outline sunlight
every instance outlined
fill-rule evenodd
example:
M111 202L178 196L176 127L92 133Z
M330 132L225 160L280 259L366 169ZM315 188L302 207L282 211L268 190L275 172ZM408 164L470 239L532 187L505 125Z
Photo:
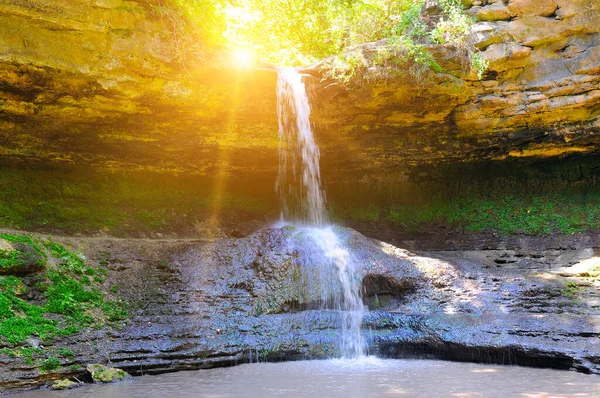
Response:
M495 373L499 372L499 369L491 368L486 368L482 369L477 369L471 370L471 373Z
M251 50L245 49L240 49L233 50L232 55L234 67L241 69L249 69L253 67L255 59L254 55Z
M566 277L579 277L594 278L600 276L600 257L595 256L590 258L584 259L580 261L576 264L569 267L565 267L559 271L559 275Z

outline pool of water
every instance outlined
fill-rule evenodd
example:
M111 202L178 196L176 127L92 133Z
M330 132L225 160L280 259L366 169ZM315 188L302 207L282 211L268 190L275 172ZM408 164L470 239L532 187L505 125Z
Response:
M182 372L152 376L143 376L122 383L103 385L90 385L70 391L58 392L43 390L19 394L18 398L84 397L95 398L199 397L212 398L247 397L326 398L375 397L513 397L536 398L581 397L600 397L600 376L572 372L544 369L424 360L386 360L368 357L354 360L333 360L246 364L235 367Z

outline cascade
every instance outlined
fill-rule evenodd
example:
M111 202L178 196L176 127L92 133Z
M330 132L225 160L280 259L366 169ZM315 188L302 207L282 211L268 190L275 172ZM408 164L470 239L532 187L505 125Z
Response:
M356 277L356 267L349 252L343 245L332 226L327 225L326 198L321 186L320 167L320 151L315 141L310 121L310 106L307 93L301 76L294 68L278 68L277 96L279 131L279 172L276 185L281 201L281 219L299 226L298 233L307 237L309 242L300 240L304 245L311 244L317 248L314 267L323 267L319 275L326 277L333 274L337 276L338 284L328 284L326 280L322 285L331 286L332 290L325 295L333 297L333 305L341 312L342 320L340 347L342 357L351 358L363 356L365 352L365 342L360 330L366 308L360 296L360 281Z

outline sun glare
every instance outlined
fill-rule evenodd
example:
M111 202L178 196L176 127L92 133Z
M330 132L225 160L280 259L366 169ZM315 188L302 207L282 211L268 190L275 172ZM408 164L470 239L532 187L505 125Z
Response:
M236 68L243 69L247 69L252 67L254 63L254 56L252 52L246 49L235 49L232 54L234 65Z

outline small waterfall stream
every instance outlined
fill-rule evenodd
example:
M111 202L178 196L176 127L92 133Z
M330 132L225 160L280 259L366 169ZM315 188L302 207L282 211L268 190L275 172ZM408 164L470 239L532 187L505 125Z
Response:
M320 152L313 135L310 122L310 107L306 90L300 74L294 68L280 68L278 72L277 94L279 130L279 173L276 185L281 201L281 219L300 225L301 232L307 235L320 251L319 260L315 266L328 267L320 275L328 275L334 266L340 285L332 285L335 291L329 292L333 297L335 305L342 315L342 334L340 344L341 355L346 358L355 358L365 355L365 343L361 331L361 325L366 309L360 296L360 281L356 277L356 268L347 249L343 245L331 226L327 226L326 200L324 192L321 188L320 167Z
M300 74L294 68L280 68L278 75L277 95L279 131L279 172L276 186L280 195L282 206L282 219L320 226L324 225L327 220L325 206L325 195L321 188L320 173L320 152L314 138L310 123L310 107L305 87Z

